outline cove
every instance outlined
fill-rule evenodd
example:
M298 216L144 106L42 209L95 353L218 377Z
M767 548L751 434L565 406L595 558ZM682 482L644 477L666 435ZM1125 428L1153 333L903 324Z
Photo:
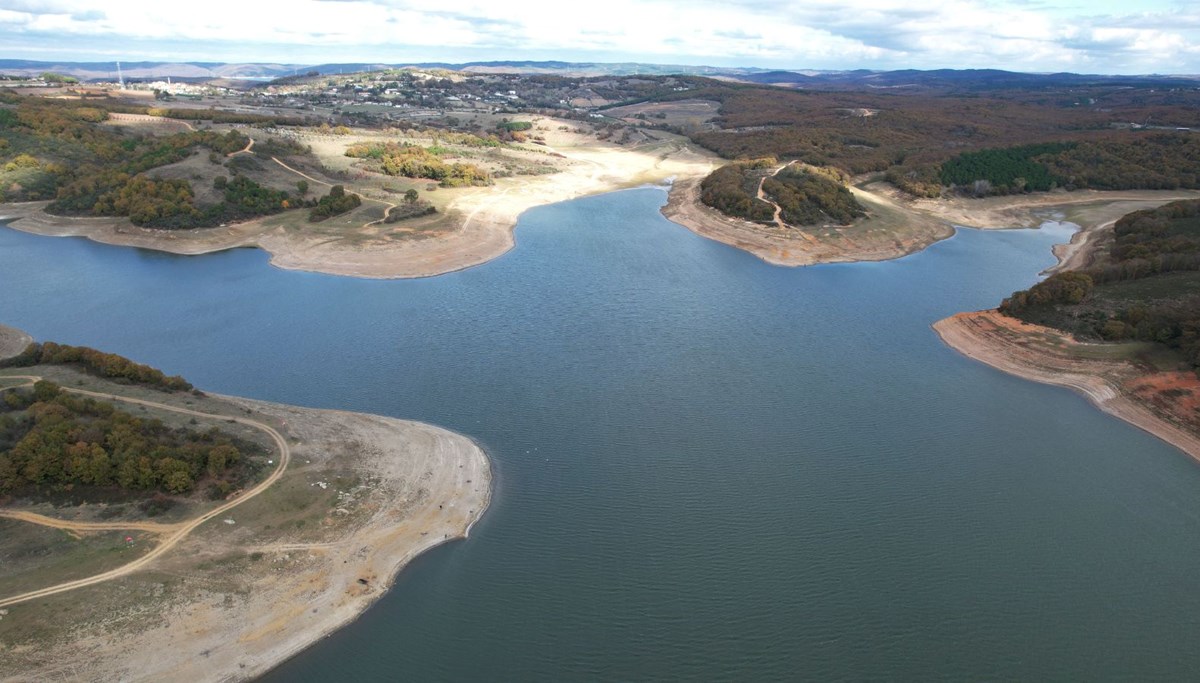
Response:
M416 561L363 618L267 675L269 681L388 680L728 680L904 678L1186 678L1200 667L1200 593L1192 589L1200 558L1200 467L1178 451L1094 409L1074 393L1009 377L943 348L928 325L952 313L992 306L1053 262L1049 247L1070 235L1067 227L993 232L965 231L918 254L897 261L785 269L692 234L658 216L662 190L637 189L542 207L523 214L514 250L485 266L426 280L373 281L273 270L261 252L244 250L187 258L0 229L0 320L44 339L99 347L182 375L206 390L315 407L371 412L436 423L478 439L494 460L498 480L493 505L467 542L442 547Z

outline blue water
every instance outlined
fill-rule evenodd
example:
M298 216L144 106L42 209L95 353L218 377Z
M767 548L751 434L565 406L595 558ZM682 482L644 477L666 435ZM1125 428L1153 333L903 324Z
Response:
M477 438L493 457L498 480L494 504L467 542L437 548L402 573L394 589L358 621L279 668L267 681L534 680L1053 679L1192 678L1199 669L1200 467L1176 450L1095 410L1074 393L1009 377L945 349L928 326L945 315L989 306L1033 282L1068 229L964 232L921 253L891 262L784 269L692 234L658 216L663 191L639 189L534 209L521 217L517 248L488 265L433 279L370 281L274 270L257 250L184 258L0 229L0 320L45 339L95 346L182 374L204 389L308 406L366 411L434 422Z

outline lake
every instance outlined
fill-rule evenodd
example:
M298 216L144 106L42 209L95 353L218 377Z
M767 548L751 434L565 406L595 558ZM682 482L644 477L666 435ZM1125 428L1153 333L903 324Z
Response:
M427 280L373 281L276 270L254 249L189 258L0 230L0 320L43 339L94 346L183 375L204 390L308 406L363 411L432 422L474 437L489 451L496 470L495 501L470 538L419 557L363 618L266 676L269 681L495 680L1068 679L1190 679L1200 667L1200 590L1200 467L1180 452L1098 411L1074 393L1007 376L945 348L928 326L948 314L993 306L1053 262L1050 245L1069 239L1070 227L984 232L968 230L911 257L887 262L779 269L662 219L663 190L643 188L537 208L521 217L515 250L484 266Z

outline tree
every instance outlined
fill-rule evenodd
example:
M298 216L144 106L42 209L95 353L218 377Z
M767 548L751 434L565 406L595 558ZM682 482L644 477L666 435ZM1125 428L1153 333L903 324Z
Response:
M411 204L416 203L419 199L419 194L417 190L413 189L410 189L405 192L404 197L404 202Z
M309 188L309 183L305 180L299 180L296 184L297 189L300 195L303 196L307 195Z
M319 200L310 213L310 220L316 222L349 211L361 205L361 200L358 194L347 194L342 185L336 185L331 187L329 194Z

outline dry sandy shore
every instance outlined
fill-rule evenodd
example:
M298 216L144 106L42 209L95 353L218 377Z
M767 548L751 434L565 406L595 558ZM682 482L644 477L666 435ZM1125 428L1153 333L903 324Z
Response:
M1195 406L1200 394L1200 381L1193 372L1149 372L1126 361L1091 358L1080 352L1086 346L1060 331L1027 323L1005 316L994 310L958 314L939 321L932 326L945 343L966 356L1008 373L1037 382L1071 388L1083 394L1097 407L1158 437L1200 460L1200 434L1195 423Z
M1087 232L1134 210L1152 208L1173 200L1200 197L1200 192L1184 191L1059 192L979 199L953 198L915 200L906 197L884 182L867 182L850 188L869 216L849 226L829 226L800 230L792 228L784 229L730 218L700 203L700 177L677 180L662 211L667 218L703 236L750 252L769 263L785 266L801 266L821 263L889 260L913 253L954 234L955 226L989 229L1036 227L1050 218L1066 217L1085 228L1079 239L1087 239Z
M1026 323L993 310L960 313L932 325L943 342L964 355L1011 374L1037 382L1071 388L1086 396L1097 407L1158 437L1200 461L1200 379L1192 372L1154 372L1130 362L1093 352L1112 345L1082 343L1060 330ZM1088 267L1110 237L1114 222L1126 213L1163 204L1165 200L1134 193L1111 201L1058 205L1057 210L1070 209L1068 217L1082 227L1067 244L1054 245L1053 252L1058 262L1046 274ZM1034 215L1035 205L997 208L1001 213L984 214L985 221Z
M82 236L101 243L144 248L184 255L195 255L242 247L258 247L270 253L272 264L281 268L378 279L428 277L476 266L503 255L515 245L514 229L521 213L533 207L674 178L701 178L721 162L710 154L692 148L681 138L664 136L663 142L629 148L593 140L585 145L555 130L545 134L550 144L542 149L558 156L560 171L546 176L499 178L494 186L460 191L445 212L451 228L422 239L389 239L376 227L367 226L332 239L326 234L288 230L263 219L223 227L194 230L155 230L136 227L126 219L52 216L42 211L48 202L0 205L0 220L10 220L11 228L49 236Z
M819 263L886 260L913 253L954 234L954 226L985 228L1035 227L1046 219L1067 212L1086 229L1134 210L1200 194L1186 191L1063 192L980 199L912 200L882 182L864 182L851 188L870 216L849 226L830 226L801 230L730 219L699 202L700 180L723 161L673 136L651 145L626 147L595 141L580 145L578 138L550 131L546 151L559 156L559 173L543 176L499 179L493 187L461 191L446 209L447 228L424 238L392 239L376 226L364 226L339 235L290 229L263 219L217 228L169 231L138 228L125 219L62 217L44 213L46 202L0 205L0 218L19 230L48 236L80 236L108 244L138 247L185 255L195 255L242 247L258 247L270 253L272 265L282 268L370 278L408 278L432 276L487 263L515 246L514 229L520 215L528 208L674 178L664 216L707 238L740 248L776 265L795 266Z
M306 409L228 397L211 397L233 414L251 414L278 427L291 443L292 459L284 477L260 496L201 527L147 569L127 577L7 608L0 626L0 681L234 681L252 679L356 618L385 592L401 568L426 549L465 536L490 503L491 475L488 457L471 439L431 425L365 414Z

